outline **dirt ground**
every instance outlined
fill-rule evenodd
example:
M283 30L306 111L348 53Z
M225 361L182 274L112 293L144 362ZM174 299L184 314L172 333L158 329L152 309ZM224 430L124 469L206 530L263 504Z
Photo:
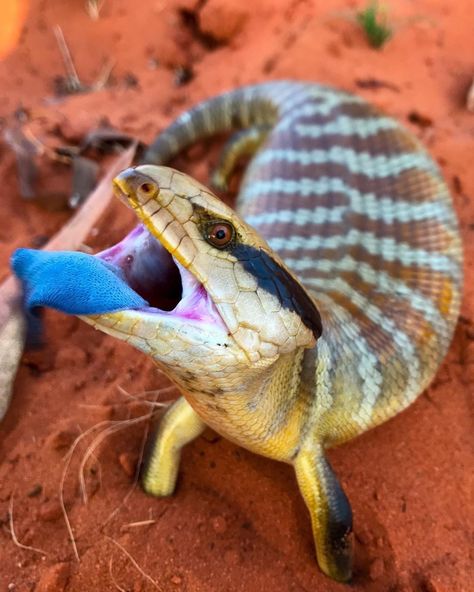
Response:
M324 82L361 94L410 127L437 159L452 190L465 244L466 286L462 315L451 350L434 383L409 410L381 427L330 453L331 459L353 505L356 539L356 574L351 590L390 592L470 592L474 582L472 392L474 385L474 115L466 110L464 100L473 74L474 22L471 0L400 0L389 3L394 36L379 52L369 47L353 16L363 1L261 0L252 4L235 0L104 0L98 21L89 17L86 0L32 0L25 8L15 44L15 29L1 29L0 124L5 128L20 105L29 111L41 141L74 140L103 119L147 142L172 118L198 100L241 84L269 79L290 78ZM349 588L324 578L315 563L309 519L291 468L254 455L208 432L184 451L177 495L160 501L146 496L134 483L134 470L143 445L150 407L136 398L156 398L155 390L169 386L143 355L73 319L48 311L46 317L46 345L41 351L25 355L18 375L12 406L0 429L0 591L153 591L342 591ZM20 198L13 155L2 139L0 143L0 280L8 275L9 254L19 246L36 246L59 229L71 213L47 210ZM107 59L115 65L110 83L104 90L63 97L54 94L64 70L52 28L61 25L83 83L94 83ZM121 204L115 202L86 244L95 250L119 240L133 220ZM205 181L218 151L214 148L191 152L179 165ZM77 547L77 561L60 504L61 490ZM15 15L12 1L2 0L0 13ZM79 477L82 459L87 502L82 500ZM80 434L86 434L70 456L67 451ZM18 541L36 550L17 547L11 532L11 521ZM96 437L100 446L84 456ZM174 394L168 390L158 395L162 401Z

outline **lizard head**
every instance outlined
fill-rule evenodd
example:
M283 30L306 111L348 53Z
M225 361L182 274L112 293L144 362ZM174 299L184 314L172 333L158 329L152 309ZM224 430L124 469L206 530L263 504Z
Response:
M125 282L148 302L149 306L106 313L81 316L84 320L105 332L126 341L153 357L173 374L186 371L210 376L214 371L222 376L231 369L241 366L260 368L269 366L280 356L301 348L313 347L321 332L320 316L310 296L263 239L229 207L207 189L188 176L167 167L145 165L123 171L114 179L114 190L117 196L135 211L142 224L116 245L96 255L104 261L120 268Z

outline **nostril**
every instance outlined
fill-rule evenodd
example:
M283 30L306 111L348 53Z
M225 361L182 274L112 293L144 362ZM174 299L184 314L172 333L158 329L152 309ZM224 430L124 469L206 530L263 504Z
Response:
M156 195L158 192L158 188L154 183L145 181L147 182L145 182L141 183L138 188L139 192L146 196L151 196L149 197Z
M153 190L153 188L151 184L149 183L144 183L140 185L140 190L145 193L151 193Z

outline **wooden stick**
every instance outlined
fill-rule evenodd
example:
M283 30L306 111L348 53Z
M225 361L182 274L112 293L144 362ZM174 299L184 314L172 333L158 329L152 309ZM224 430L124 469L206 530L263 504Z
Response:
M0 357L0 422L6 413L12 392L14 378L16 374L23 349L26 329L26 325L21 306L21 290L18 280L11 275L0 286L0 349L3 353ZM100 218L109 204L112 196L111 184L114 177L122 170L132 163L136 149L136 142L129 146L111 165L97 187L76 213L45 246L43 250L77 250L85 240L93 226Z

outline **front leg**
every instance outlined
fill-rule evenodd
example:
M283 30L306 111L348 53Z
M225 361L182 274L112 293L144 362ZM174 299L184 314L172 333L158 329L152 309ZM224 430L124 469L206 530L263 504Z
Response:
M333 579L344 582L350 580L352 573L353 547L352 526L352 511L348 500L331 467L326 459L320 443L313 446L306 447L299 452L294 462L294 466L299 487L310 513L318 563L322 571Z
M200 435L204 430L206 425L182 396L171 405L162 418L154 435L150 453L142 472L142 484L145 491L150 494L159 497L171 495L175 488L182 448L188 443Z

